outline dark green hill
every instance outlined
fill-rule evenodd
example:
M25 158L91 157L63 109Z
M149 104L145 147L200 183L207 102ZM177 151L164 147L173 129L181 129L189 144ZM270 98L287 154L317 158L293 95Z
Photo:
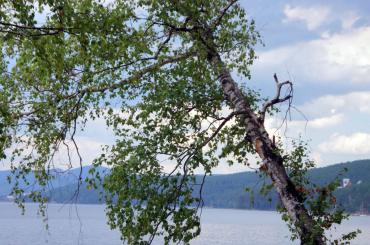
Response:
M69 185L73 186L78 180L80 176L81 171L81 179L85 179L91 166L85 166L81 168L83 169L77 168L71 169L67 171L63 171L59 169L50 170L50 174L54 177L50 182L50 187L52 190L56 190L61 187L64 187ZM8 195L11 191L12 185L15 183L12 177L12 182L10 185L7 179L7 176L12 176L9 170L0 171L0 197ZM30 184L35 189L39 188L35 180L33 173L31 173L26 176L26 179ZM108 169L103 167L99 167L97 171L103 175L105 172L109 171ZM26 184L21 179L20 184L21 188L27 189Z
M259 194L259 190L265 180L256 173L254 172L243 172L241 173L222 175L216 175L207 177L204 186L202 196L205 206L220 208L237 208L244 209L248 208L265 209L274 209L278 200L275 193L270 194L271 201L268 201L269 196L267 198ZM251 193L246 191L247 188L254 190L252 197Z
M220 208L237 208L246 209L251 208L268 210L275 209L278 199L277 194L273 191L266 197L259 194L260 187L265 180L254 172L243 172L241 173L222 175L214 175L207 177L204 186L202 196L205 206ZM344 188L338 189L335 193L339 205L343 206L348 212L355 212L361 210L366 210L370 211L370 160L360 160L358 161L348 162L310 170L308 174L309 178L315 183L321 185L333 180L340 174L340 181L344 178L349 178L352 184ZM63 203L71 201L74 197L76 189L75 179L67 176L62 176L56 179L54 187L50 192L50 199L54 202ZM80 203L102 203L99 199L99 194L100 190L87 190L86 185L82 185L79 190L79 194L76 200ZM4 195L4 190L9 190L10 188L4 181L6 174L4 171L0 173L0 182L2 185L2 195ZM250 192L245 191L247 187L255 191L251 199ZM89 167L84 167L82 176L85 177ZM80 170L76 169L72 171L72 176L76 176ZM101 168L101 173L110 171L107 169ZM198 194L200 190L195 190L194 195ZM202 176L198 176L199 183Z
M259 190L264 180L259 177L255 172L244 172L243 173L224 175L216 175L207 178L204 189L203 198L206 206L225 208L244 208L267 209L275 209L278 199L277 193L273 192L266 197L259 194ZM337 164L325 167L312 169L307 173L312 182L321 185L325 184L334 180L338 175L340 181L345 178L350 178L351 184L345 188L338 189L335 193L339 205L343 207L350 212L355 212L361 209L370 211L370 160L361 160L350 162ZM250 193L245 191L246 187L254 190L253 205L252 205Z
M360 160L349 162L337 164L321 168L317 168L310 170L309 175L312 181L319 184L326 183L333 180L339 173L343 172L344 169L347 169L342 178L349 178L353 184L357 183L360 180L364 182L370 182L370 159L366 160Z

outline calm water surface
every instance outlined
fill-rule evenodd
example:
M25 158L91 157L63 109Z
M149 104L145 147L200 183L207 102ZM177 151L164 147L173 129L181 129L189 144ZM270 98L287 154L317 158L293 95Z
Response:
M122 245L118 232L110 230L106 224L106 219L104 211L104 206L98 205L68 205L50 204L48 208L49 230L45 230L42 220L37 214L37 205L33 204L28 204L26 208L26 213L24 216L20 215L20 211L13 203L0 203L0 244L3 245L78 245ZM288 230L285 224L281 220L279 214L274 212L262 211L239 210L223 209L204 209L202 217L202 232L199 238L190 243L195 245L208 244L232 245L259 244L263 245L286 244L299 244L290 242L288 235ZM351 219L343 224L333 235L336 235L358 228L362 229L362 234L351 244L366 245L370 244L370 217L351 217Z

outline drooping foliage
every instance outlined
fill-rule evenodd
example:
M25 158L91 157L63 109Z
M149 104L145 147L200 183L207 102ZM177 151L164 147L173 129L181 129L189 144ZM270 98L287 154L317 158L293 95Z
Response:
M222 121L231 121L232 117L224 112L232 111L226 103L215 72L207 61L206 52L202 52L202 44L195 41L191 34L177 29L189 29L204 25L213 25L215 41L230 68L245 76L249 75L248 64L252 63L254 56L252 47L258 39L253 24L246 20L244 10L238 7L219 13L228 3L224 1L117 1L111 4L95 1L26 1L22 4L10 1L3 4L1 24L3 47L3 75L1 81L4 108L12 115L11 122L5 122L4 137L10 137L3 147L18 145L9 156L16 177L14 193L21 204L23 191L17 184L25 174L36 170L38 181L45 186L49 178L48 169L53 167L53 155L64 144L74 147L75 134L89 120L104 117L117 136L116 144L95 161L95 165L106 164L112 167L112 174L103 182L107 192L108 214L111 226L120 229L124 238L133 244L148 235L152 236L164 233L166 240L187 241L199 233L199 219L193 205L199 205L199 197L190 196L195 183L194 170L199 168L209 174L220 158L233 154L245 156L248 146L242 143L244 135L242 126L224 127L214 138L210 138ZM166 174L161 163L165 159L175 168ZM42 197L35 194L35 200L43 201Z
M45 187L52 176L49 171L54 165L54 157L62 147L66 148L68 157L70 148L74 148L82 165L75 137L88 121L103 118L116 136L115 144L105 148L94 162L94 166L107 165L112 168L111 174L101 181L104 187L109 225L120 230L123 238L131 244L148 244L157 236L162 236L166 243L183 241L187 243L200 233L198 208L202 206L200 182L194 175L198 170L208 175L222 160L232 164L247 164L248 157L256 152L252 143L246 139L246 130L242 116L243 111L236 111L231 101L226 99L219 75L222 68L232 71L244 80L250 77L249 68L255 58L254 47L259 40L253 21L247 19L245 11L236 1L218 0L209 1L199 0L192 1L174 0L164 1L142 0L122 1L64 0L16 1L1 1L0 14L1 58L0 97L1 109L0 113L1 152L5 162L10 164L13 170L14 194L18 203L22 205L24 190L19 183L26 174L33 171L40 185ZM245 88L241 92L251 111L258 115L263 102L258 93ZM35 201L47 202L40 191L32 191L31 196ZM99 177L91 170L92 178L86 181L92 186L99 184ZM220 67L209 61L216 54L222 59L224 66ZM296 177L292 176L293 181L300 186L302 180L298 171ZM199 196L192 195L194 188L200 189ZM266 107L267 112L273 112L274 108ZM294 165L299 171L302 166Z

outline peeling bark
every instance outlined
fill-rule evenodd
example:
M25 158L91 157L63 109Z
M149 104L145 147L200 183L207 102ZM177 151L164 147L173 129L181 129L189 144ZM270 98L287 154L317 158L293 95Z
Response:
M227 99L237 112L244 112L241 117L245 127L248 141L254 145L257 153L262 160L262 163L266 172L270 177L281 199L283 205L292 221L299 229L299 233L302 244L325 244L322 232L314 231L314 221L303 204L303 199L293 183L288 176L285 168L283 164L283 157L277 151L264 126L263 121L259 120L258 116L251 108L242 94L237 84L233 79L229 71L225 66L219 54L210 49L209 56L209 60L215 67L219 67L221 71L218 79L222 86L223 91Z

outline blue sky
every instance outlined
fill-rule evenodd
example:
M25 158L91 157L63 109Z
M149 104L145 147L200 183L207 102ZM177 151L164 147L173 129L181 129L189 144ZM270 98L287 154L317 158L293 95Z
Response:
M297 111L292 110L292 120L288 122L288 128L277 130L281 122L283 114L267 119L266 125L270 134L280 135L284 134L289 138L297 138L300 134L304 140L308 140L313 157L319 166L352 160L370 158L370 1L348 1L344 0L330 1L312 1L263 0L247 1L239 1L247 11L249 17L254 19L263 39L264 45L257 46L257 53L259 57L252 69L252 79L246 82L248 86L261 90L263 95L268 96L275 94L273 76L276 72L281 80L291 80L294 84L294 106L305 115L309 122ZM112 143L113 135L105 128L104 121L89 122L87 129L78 139L81 152L87 164L97 155L102 144ZM248 170L243 165L228 168L227 164L221 164L214 173L228 173Z
M252 68L252 86L260 89L266 96L274 92L273 87L272 74L276 72L282 80L292 80L295 86L294 104L308 119L307 126L304 118L297 112L293 112L292 121L288 123L287 136L296 137L300 132L304 139L310 140L312 155L317 161L319 166L356 159L370 158L370 23L370 1L262 1L243 1L242 3L249 13L250 17L256 20L257 28L261 32L265 45L258 48L259 59ZM272 134L279 123L279 117L268 119L268 126Z

